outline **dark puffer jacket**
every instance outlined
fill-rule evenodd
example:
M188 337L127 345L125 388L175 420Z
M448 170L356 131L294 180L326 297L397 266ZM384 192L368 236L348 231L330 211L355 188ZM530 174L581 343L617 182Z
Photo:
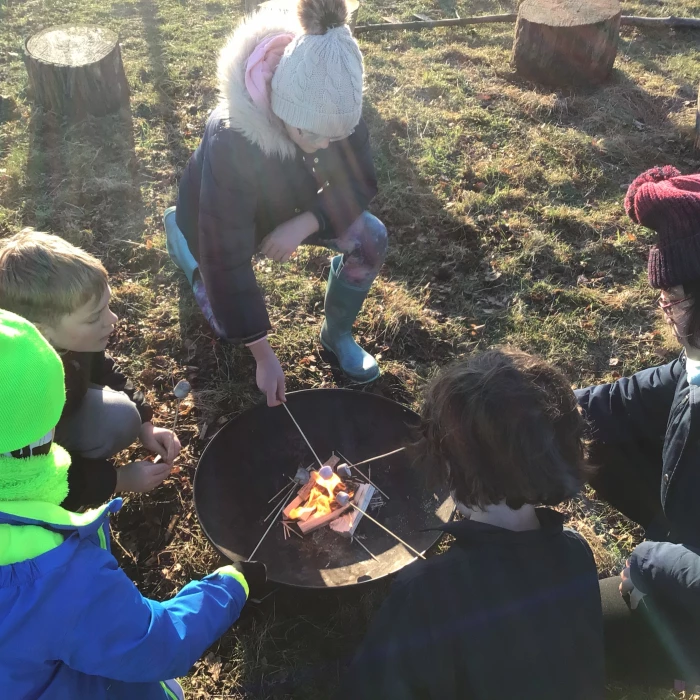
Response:
M640 590L672 605L682 605L688 615L693 615L700 621L700 387L688 383L684 356L670 363L642 371L612 383L577 390L576 395L591 427L591 438L607 444L642 444L647 453L658 456L661 461L659 492L664 514L671 528L653 533L656 541L647 541L638 546L630 559L632 581ZM636 484L630 483L629 487L632 491Z
M446 554L412 564L401 573L372 625L343 683L341 697L368 700L499 700L507 697L520 700L597 700L604 697L604 671L601 603L593 554L583 537L562 527L563 516L549 509L537 509L540 530L516 532L468 520L451 523L442 528L457 539Z
M253 104L245 87L245 64L249 55L264 38L290 30L283 15L259 13L241 24L222 53L218 65L222 103L209 117L201 144L189 160L180 183L177 206L177 221L200 268L214 314L229 340L250 342L264 336L270 327L263 296L256 282L251 260L262 239L279 225L306 211L312 212L320 222L316 240L329 239L342 232L366 209L378 190L366 124L361 120L351 136L311 155L303 153L288 137L282 123Z

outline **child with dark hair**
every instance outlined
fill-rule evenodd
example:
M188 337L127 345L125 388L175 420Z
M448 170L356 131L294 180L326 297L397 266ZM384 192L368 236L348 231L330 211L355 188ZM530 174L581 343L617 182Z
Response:
M412 565L402 573L372 626L347 677L347 695L367 700L490 699L511 697L520 700L593 700L604 697L604 676L601 610L595 563L590 549L581 535L563 528L563 515L537 504L556 505L578 492L584 473L582 442L583 422L577 410L574 395L562 374L541 360L519 351L500 349L486 352L443 371L429 388L422 409L422 437L417 450L433 477L449 485L465 519L442 527L456 539L447 554Z

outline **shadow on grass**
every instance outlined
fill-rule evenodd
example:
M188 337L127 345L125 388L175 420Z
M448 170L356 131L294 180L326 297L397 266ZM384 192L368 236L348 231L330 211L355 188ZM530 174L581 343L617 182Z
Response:
M24 224L59 235L77 245L87 247L104 259L116 239L132 240L143 232L144 213L138 178L138 164L135 152L131 114L125 111L99 118L89 117L81 122L73 123L35 107L29 125L29 144L23 177L6 191L7 205L21 211Z

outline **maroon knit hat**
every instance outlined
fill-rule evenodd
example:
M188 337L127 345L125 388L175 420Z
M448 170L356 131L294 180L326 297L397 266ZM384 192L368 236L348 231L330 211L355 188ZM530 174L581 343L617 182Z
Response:
M700 281L700 174L684 176L672 166L652 168L636 178L629 188L625 200L625 209L633 221L655 231L658 235L657 244L651 247L648 265L648 278L652 287L663 289L686 283Z

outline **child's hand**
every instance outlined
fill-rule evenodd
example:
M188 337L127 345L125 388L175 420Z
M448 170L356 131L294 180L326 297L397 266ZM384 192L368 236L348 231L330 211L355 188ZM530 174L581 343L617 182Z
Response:
M630 568L630 562L627 560L625 569L621 573L621 582L619 586L620 593L624 596L629 594L630 606L632 610L636 609L641 601L646 595L637 589L634 585L631 579Z
M266 395L268 407L277 406L286 401L285 394L285 376L277 357L266 338L248 346L255 358L257 364L256 371L256 383L261 392Z
M167 429L154 426L152 422L147 422L142 424L140 435L140 440L144 448L162 457L163 461L172 466L181 449L181 445L179 440L174 432Z
M261 252L270 258L282 263L287 261L302 242L318 229L318 222L315 216L308 211L277 226L263 241L261 247Z
M285 401L285 376L278 359L274 353L272 355L257 362L256 375L256 383L261 392L266 395L268 406L277 406Z
M117 480L116 493L129 492L142 493L150 491L162 483L169 474L171 470L171 465L161 462L156 464L150 461L140 461L130 463L117 469Z

